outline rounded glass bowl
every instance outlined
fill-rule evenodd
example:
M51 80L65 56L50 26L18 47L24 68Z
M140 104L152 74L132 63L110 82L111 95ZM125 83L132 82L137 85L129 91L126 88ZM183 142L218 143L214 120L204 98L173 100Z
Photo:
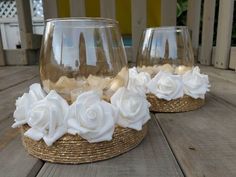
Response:
M178 26L176 27L167 27L149 28L145 30L143 34L141 39L137 57L137 66L148 66L161 65L168 64L174 67L178 66L182 66L192 67L194 64L194 58L193 51L189 34L188 28L183 26Z
M111 96L119 87L126 86L128 81L128 73L127 60L123 43L119 30L118 23L115 21L110 19L96 18L68 18L66 19L52 19L47 21L42 44L40 56L40 73L41 83L45 91L55 90L70 103L74 101L79 94L85 91L96 90L100 92L105 100L109 100Z

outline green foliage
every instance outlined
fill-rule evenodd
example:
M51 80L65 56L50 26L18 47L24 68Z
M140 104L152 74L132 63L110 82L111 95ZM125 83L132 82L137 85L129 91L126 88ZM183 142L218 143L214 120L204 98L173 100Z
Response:
M178 25L186 26L186 22L187 14L188 3L187 0L178 0L177 3L177 25Z
M187 12L188 0L177 0L177 25L180 26L186 26ZM236 12L236 3L234 3L234 17L233 21L232 36L231 44L232 46L236 46ZM217 30L218 18L219 4L219 0L216 0L216 8L215 13L216 11L214 25L214 30L213 45L216 45L216 38ZM200 29L202 29L202 16L203 14L201 13ZM203 12L203 8L204 0L202 0L202 6L201 8ZM200 37L201 35L201 30L200 32ZM201 41L201 38L200 39Z

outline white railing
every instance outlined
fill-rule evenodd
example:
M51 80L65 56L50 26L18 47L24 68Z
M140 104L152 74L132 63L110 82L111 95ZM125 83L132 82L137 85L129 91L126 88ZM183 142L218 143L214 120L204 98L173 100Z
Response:
M199 40L200 22L201 6L202 0L188 0L187 24L191 31L193 45L196 59L202 64L209 65L213 65L216 67L226 69L230 68L232 69L236 69L236 59L235 55L236 51L235 48L231 48L231 37L233 14L234 0L220 0L217 33L217 38L216 49L213 51L213 36L214 28L215 6L216 0L204 0L202 32L200 45ZM146 28L147 7L146 0L131 0L132 28L132 39L133 43L132 47L127 49L128 56L132 56L132 60L134 62L139 40L143 30ZM20 5L21 4L29 4L27 0L16 0L19 5L19 9L17 8L20 17L18 17L21 30L21 39L25 45L25 49L34 49L38 47L38 43L33 46L36 36L32 34L32 24L30 21L31 17L27 17L28 12L28 8ZM176 26L176 10L177 0L162 0L161 5L161 26ZM100 11L102 17L115 18L116 11L115 0L100 0ZM85 0L70 0L70 14L74 17L81 17L86 16ZM57 4L57 0L43 0L44 16L45 19L58 17ZM2 53L4 53L2 49L0 49L0 57Z

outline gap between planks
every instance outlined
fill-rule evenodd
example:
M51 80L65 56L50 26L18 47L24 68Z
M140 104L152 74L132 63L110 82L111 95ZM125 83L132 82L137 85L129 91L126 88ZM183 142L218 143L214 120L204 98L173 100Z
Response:
M184 177L186 177L186 173L185 175L183 168L182 170L182 167L180 163L176 157L171 145L169 141L168 142L168 138L167 138L165 133L162 128L160 123L159 122L157 117L157 113L154 113L153 117L155 117L153 119L155 120L157 125L159 126L160 130L162 133L162 134L164 137L166 141L167 142L170 149L172 153L174 158L175 158L176 162L180 168L181 171Z
M65 165L59 164L45 163L37 176L38 177L44 177L48 176L53 177L81 177L85 175L85 173L87 177L97 176L96 177L135 177L142 177L146 176L153 177L182 177L184 176L175 159L161 131L159 126L156 122L154 118L149 122L149 131L146 137L141 144L134 149L124 154L114 158L107 160L99 162L86 164L76 165Z
M24 149L20 138L20 134L17 129L12 129L11 126L13 122L12 114L15 108L14 104L17 97L22 95L28 88L32 83L39 82L39 78L36 76L30 79L31 71L27 73L27 80L22 76L26 76L23 71L26 70L32 70L32 74L34 69L37 74L36 67L27 67L23 67L19 69L19 67L1 67L0 71L2 78L7 79L11 77L15 78L18 76L23 79L14 79L14 83L12 83L12 86L4 90L0 91L0 161L5 163L1 163L0 168L0 176L4 174L4 177L11 177L15 176L20 177L29 177L37 175L37 173L41 168L43 166L43 162L28 155Z
M201 66L201 70L205 73L209 75L209 79L211 87L210 88L210 94L211 94L226 101L226 102L235 106L236 106L236 73L233 71L227 70L217 69L213 67L205 67Z
M39 72L37 68L35 67L22 67L22 69L18 67L11 67L13 68L8 67L8 70L2 70L1 74L0 75L0 91L2 91L14 86L22 83L28 80L30 80L38 76L39 74Z
M221 176L234 177L236 176L236 136L235 138L236 130L236 122L235 117L236 107L229 104L220 98L209 95L207 99L208 100L205 106L198 110L190 112L173 114L157 114L156 117L173 151L184 173L188 177L200 177L204 176L211 177L217 177Z

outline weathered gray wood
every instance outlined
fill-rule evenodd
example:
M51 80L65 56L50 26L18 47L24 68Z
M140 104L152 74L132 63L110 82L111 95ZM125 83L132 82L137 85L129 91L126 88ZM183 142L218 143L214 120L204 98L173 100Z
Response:
M13 74L17 72L23 71L29 69L33 67L31 66L3 66L5 67L0 67L0 76L1 78L12 75ZM34 67L36 67L35 65Z
M219 80L228 81L236 84L236 75L234 71L230 70L224 70L220 69L210 66L199 65L199 66L201 70L201 72L208 74L210 79L213 77L217 78L218 80L219 83L221 81ZM210 88L212 89L215 87Z
M235 70L236 68L236 47L231 47L230 50L230 58L229 56L230 61L229 68ZM216 48L214 45L212 48L212 58L211 56L212 61L212 65L214 65L215 61L215 58ZM201 53L201 47L198 48L198 53Z
M234 0L228 0L226 1L220 0L219 13L218 22L217 35L216 52L215 57L215 61L214 66L218 68L228 69L229 65L229 60L231 44L232 25L233 21L234 7Z
M177 1L178 0L162 0L161 3L161 26L175 26L176 24L177 17L176 17Z
M0 31L0 66L4 66L5 64L5 58L3 46L1 33L1 29Z
M12 140L14 140L19 133L16 129L12 129L11 126L13 124L13 120L12 115L15 109L15 100L25 92L28 91L28 87L33 83L38 82L38 78L36 78L25 82L21 84L15 85L15 86L8 89L0 92L0 138L0 151L6 147Z
M200 24L201 6L201 0L189 0L188 3L187 20L187 25L191 31L191 33L192 45L194 50L195 62L197 62L197 58L196 58L199 45L199 36Z
M10 79L15 85L7 89L0 92L0 163L1 161L0 170L0 176L9 177L17 176L18 177L28 177L35 176L44 163L39 160L28 155L24 149L20 139L20 132L16 129L12 129L11 126L13 122L12 114L15 108L14 102L17 97L22 95L24 92L28 90L28 86L33 83L39 81L38 77L19 84L15 79L13 80L10 78L16 78L15 74L18 72L19 81L25 80L19 75L24 74L18 67L6 67L7 70L13 70L6 75L1 77L1 81L3 80L7 82L7 79ZM36 67L32 67L31 69L27 67L23 67L25 71L29 70L34 70L38 72ZM7 71L1 68L0 71ZM12 71L16 70L16 73ZM32 75L34 73L31 71ZM2 86L2 82L0 85Z
M36 64L38 62L39 56L39 50L35 50L21 49L9 49L4 51L5 53L5 57L6 65L29 65Z
M132 16L132 45L133 49L132 53L133 59L132 61L134 62L136 61L136 57L138 49L139 42L142 34L145 29L146 29L147 15L147 4L146 0L132 0L131 10Z
M85 0L70 0L70 13L71 17L84 17L86 16L85 7Z
M201 64L208 65L212 64L211 63L211 59L213 40L214 25L215 9L215 1L217 0L205 0L204 2L203 21L202 33L201 42L202 40L201 48L201 52L199 56L199 60Z
M188 177L217 177L221 176L234 177L236 176L236 153L235 149L236 145L236 137L235 139L236 131L236 121L235 117L236 107L217 97L212 96L208 96L207 101L205 106L199 110L185 113L171 114L158 114L157 118L174 153L184 173Z
M21 177L30 177L35 176L42 166L43 162L27 154L27 153L24 149L20 139L20 136L19 136L11 142L6 148L1 151L0 152L0 162L2 162L0 166L0 174L4 176L5 177L16 177L14 176Z
M100 0L100 11L101 17L107 18L116 19L116 13L115 0Z
M15 67L9 66L3 66L5 67L0 67L0 77L3 77L8 76L14 73L25 70L25 69L29 67L27 66L23 66L17 67L19 66Z
M18 85L15 87L11 88L6 91L4 91L0 92L0 97L1 99L0 104L1 102L0 109L0 114L1 112L0 119L0 143L0 151L13 139L17 136L16 132L12 129L11 128L12 123L13 125L13 120L12 115L15 109L15 100L25 92L29 90L28 89L29 85L38 81L38 79L33 79L33 80L25 82L25 83Z
M9 50L5 50L5 54L6 62L7 65L27 65L27 59L28 61L26 54L26 50L24 49L7 49Z
M205 67L201 66L201 70L205 73L209 75L209 76L211 87L210 89L212 94L219 97L232 104L236 106L236 75L234 71L227 70L223 70L212 67Z
M17 71L12 73L11 71L11 74L2 76L0 74L0 91L4 90L17 84L22 83L26 81L36 77L37 75L38 77L38 67L24 67L24 70L20 70L18 73Z
M33 78L35 79L29 80L27 81L17 85L13 87L11 87L7 89L0 92L0 114L0 121L10 116L13 111L14 111L15 107L15 100L25 92L28 90L29 85L30 85L36 82L39 82L39 79L37 78ZM10 113L9 111L10 109Z
M21 41L21 45L23 49L30 49L32 46L29 44L32 43L32 38L31 40L29 36L28 38L28 35L33 33L32 22L31 14L30 1L28 0L16 0L17 14L19 25L20 35Z
M230 61L229 68L235 70L236 70L236 47L231 47L230 54Z
M99 177L155 177L159 176L162 177L182 177L183 175L175 160L161 131L160 128L153 118L149 123L149 131L147 136L143 142L137 147L129 152L122 155L118 157L108 160L100 162L90 164L74 165L63 165L47 163L42 168L37 177L42 177L46 176L55 177L90 177L94 176Z
M42 0L43 4L44 18L45 20L53 18L57 18L58 17L57 4L57 0Z
M20 133L18 129L15 129L11 128L11 126L13 123L13 118L10 116L0 121L0 137L1 135L0 140L0 152L12 141L17 137ZM13 111L11 110L10 110L8 111Z

